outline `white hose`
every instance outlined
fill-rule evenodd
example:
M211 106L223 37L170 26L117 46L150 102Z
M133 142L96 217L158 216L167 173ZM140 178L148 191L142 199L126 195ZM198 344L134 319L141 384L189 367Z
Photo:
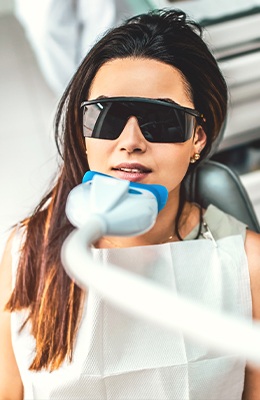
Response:
M90 248L91 244L105 234L105 224L101 217L93 215L84 226L73 231L64 242L62 250L62 259L66 272L83 288L93 287L105 299L117 307L138 317L152 322L172 331L181 330L189 338L203 345L208 345L213 349L245 359L256 366L260 366L260 323L255 322L251 323L227 314L215 312L202 305L189 300L137 275L110 264L105 266L93 260Z

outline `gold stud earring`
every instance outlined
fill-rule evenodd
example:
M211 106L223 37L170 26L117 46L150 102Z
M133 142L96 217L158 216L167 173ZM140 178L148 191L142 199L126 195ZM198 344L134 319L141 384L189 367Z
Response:
M190 163L192 163L192 164L196 162L196 161L200 159L200 154L199 153L195 153L193 157L190 158Z

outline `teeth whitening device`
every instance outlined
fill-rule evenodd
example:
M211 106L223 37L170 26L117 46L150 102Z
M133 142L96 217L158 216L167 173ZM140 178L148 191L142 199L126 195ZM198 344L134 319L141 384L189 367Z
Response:
M223 351L227 354L235 354L239 358L245 358L252 364L260 366L260 323L243 320L226 314L213 311L206 307L174 293L159 285L143 277L111 264L104 266L93 260L90 246L103 236L135 236L149 231L153 226L156 220L158 212L163 208L167 201L168 192L163 186L138 184L90 171L85 174L82 183L74 188L70 193L67 200L66 213L69 220L76 228L65 241L62 248L62 262L67 273L79 286L86 290L90 287L94 288L100 295L113 305L126 312L154 323L172 331L182 330L186 337L200 344L205 344L217 351ZM135 296L138 301L133 301L133 292Z

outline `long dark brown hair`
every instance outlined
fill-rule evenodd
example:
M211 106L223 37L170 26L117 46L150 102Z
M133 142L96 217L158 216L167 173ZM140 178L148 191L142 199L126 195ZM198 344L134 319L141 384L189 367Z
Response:
M72 360L74 339L80 322L85 293L66 275L60 260L60 252L63 241L73 228L68 221L65 212L65 205L68 194L72 188L81 182L83 175L89 168L86 156L81 124L80 103L87 99L90 86L99 68L108 61L116 58L137 57L159 60L175 67L183 74L196 109L203 113L206 119L204 129L207 135L207 144L202 153L202 158L208 154L212 144L219 132L225 118L227 103L227 91L226 84L215 60L201 36L201 27L188 19L184 12L171 10L157 10L130 19L121 25L109 31L92 49L83 61L72 79L60 101L55 120L55 136L58 149L63 161L56 181L53 187L40 203L30 218L22 223L26 229L26 236L21 252L15 287L7 306L10 311L29 310L28 318L25 324L30 321L31 331L36 341L35 357L29 369L38 371L44 368L51 370L57 369L66 358Z

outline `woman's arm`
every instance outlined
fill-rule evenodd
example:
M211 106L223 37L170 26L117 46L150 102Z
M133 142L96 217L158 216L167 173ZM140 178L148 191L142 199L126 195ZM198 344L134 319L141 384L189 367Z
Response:
M249 266L251 288L253 308L253 318L260 320L260 234L255 233L248 230L245 245ZM260 400L260 369L253 368L252 366L247 366L246 371L244 391L243 396L243 400ZM260 345L260 336L259 338L259 347Z
M11 340L11 335L10 312L4 311L4 307L10 296L12 287L11 282L12 278L11 265L11 246L13 235L11 235L7 243L0 266L0 400L23 400L23 387L13 350Z

